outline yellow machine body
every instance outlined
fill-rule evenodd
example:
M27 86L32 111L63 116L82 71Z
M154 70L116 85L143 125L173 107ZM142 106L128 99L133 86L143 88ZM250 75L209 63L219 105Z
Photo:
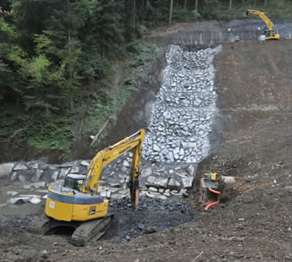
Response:
M280 35L279 34L274 32L274 25L272 21L266 16L264 12L261 11L248 9L247 11L246 9L246 14L247 16L251 14L251 15L255 15L262 19L262 20L266 25L268 28L267 32L265 34L265 39L268 40L278 40L280 39Z
M276 33L277 34L271 33L265 38L268 40L279 40L280 39L280 35Z
M107 215L108 207L108 200L100 197L96 195L84 194L74 191L70 191L58 186L49 188L45 211L46 215L60 221L86 221L98 218L104 217Z
M124 154L132 150L133 154L131 173L131 185L130 190L133 209L136 209L139 201L139 168L141 164L142 152L142 145L145 135L145 130L141 128L141 130L129 137L125 138L112 146L110 146L97 153L91 162L86 176L81 180L81 184L76 188L61 186L57 186L49 187L48 192L48 196L46 201L45 214L49 217L59 221L87 221L108 216L107 215L108 209L108 200L99 196L98 191L101 180L100 179L103 168L112 161Z

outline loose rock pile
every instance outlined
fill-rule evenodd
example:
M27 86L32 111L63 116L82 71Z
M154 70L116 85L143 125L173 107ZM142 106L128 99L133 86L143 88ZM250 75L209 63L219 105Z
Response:
M171 46L169 51L166 55L167 65L163 72L163 81L154 108L143 146L143 156L148 163L143 163L141 170L140 183L141 188L140 195L156 199L165 200L172 196L187 196L187 189L191 188L194 179L196 166L198 162L208 155L210 147L208 137L211 127L213 115L216 111L216 94L214 90L214 69L212 62L215 55L220 51L220 46L214 49L210 48L193 52L185 51L178 46ZM35 161L23 163L8 163L0 165L0 176L7 175L12 182L19 182L33 193L33 198L27 195L23 198L12 191L14 197L10 199L10 203L16 203L29 201L37 203L36 197L37 193L44 194L50 185L62 184L67 174L86 174L90 161L80 160L59 165L48 164L44 161ZM128 184L132 158L132 153L128 153L110 164L103 170L102 181L99 192L102 197L114 199L122 199L129 196Z
M45 196L47 192L47 187L53 185L62 185L65 177L69 174L86 174L90 161L88 160L82 160L61 164L47 164L45 161L39 160L37 161L0 164L0 177L7 177L12 182L21 184L23 188L30 192L31 195L22 195L18 192L8 192L11 197L7 203L16 204L26 202L31 202L35 204L40 203L35 198ZM187 189L191 188L195 173L195 165L166 166L152 165L147 163L142 165L140 179L140 196L164 200L172 196L180 197L187 196ZM99 190L99 194L103 197L114 199L121 199L129 197L128 183L130 179L130 172L132 157L131 152L118 159L106 167L103 171L101 179L102 181Z
M212 118L216 110L216 94L214 90L214 68L212 64L214 56L220 51L221 47L204 49L194 52L185 51L178 46L171 45L169 52L166 54L167 66L163 72L163 81L155 103L144 144L144 150L143 154L148 161L171 163L175 162L190 163L197 163L207 156L210 148L208 135L211 130Z

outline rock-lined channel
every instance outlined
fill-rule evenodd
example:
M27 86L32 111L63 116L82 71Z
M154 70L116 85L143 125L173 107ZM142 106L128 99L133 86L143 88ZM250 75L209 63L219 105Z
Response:
M146 135L144 146L144 156L147 160L161 162L171 163L175 162L192 163L197 163L207 156L210 148L208 135L211 130L212 121L216 110L216 93L214 90L214 82L215 70L213 66L213 57L220 51L221 47L204 49L194 52L186 51L178 46L172 45L169 51L166 55L167 65L163 72L163 81L154 106Z
M220 47L203 49L195 52L186 51L178 46L171 46L166 55L167 65L163 72L163 81L155 103L147 130L143 150L143 159L140 178L140 203L138 212L132 212L130 207L128 183L132 157L131 152L110 163L103 171L99 194L103 197L111 199L109 208L118 216L118 225L114 233L110 238L114 241L125 241L144 233L149 233L189 221L192 217L188 203L182 200L188 196L188 191L192 186L196 171L197 164L209 154L210 145L208 136L211 130L212 121L216 111L216 93L214 89L214 81L215 71L212 63L215 55L220 51ZM0 164L0 178L5 176L14 184L19 183L19 191L7 191L6 203L0 202L0 208L22 203L30 203L35 204L44 203L48 186L63 183L65 177L69 174L86 174L90 161L85 159L59 165L55 164L47 164L44 160L37 161ZM31 216L12 223L1 222L0 226L22 227L31 220ZM168 218L161 221L161 216Z

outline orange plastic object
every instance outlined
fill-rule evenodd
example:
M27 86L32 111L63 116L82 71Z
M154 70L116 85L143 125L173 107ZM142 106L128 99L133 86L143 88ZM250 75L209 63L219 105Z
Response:
M209 187L208 190L213 193L215 194L219 194L217 195L221 194L221 192L213 189Z
M220 203L219 202L218 200L217 202L213 202L207 205L204 210L207 210L211 207Z

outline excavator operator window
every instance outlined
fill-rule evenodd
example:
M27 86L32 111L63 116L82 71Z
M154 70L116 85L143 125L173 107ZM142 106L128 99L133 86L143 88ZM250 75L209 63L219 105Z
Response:
M65 179L64 183L64 187L65 187L80 191L80 190L83 185L85 176L81 175L79 175L69 174Z
M84 180L83 180L77 179L79 180L75 180L75 188L73 189L76 189L80 191L81 188L83 184Z

